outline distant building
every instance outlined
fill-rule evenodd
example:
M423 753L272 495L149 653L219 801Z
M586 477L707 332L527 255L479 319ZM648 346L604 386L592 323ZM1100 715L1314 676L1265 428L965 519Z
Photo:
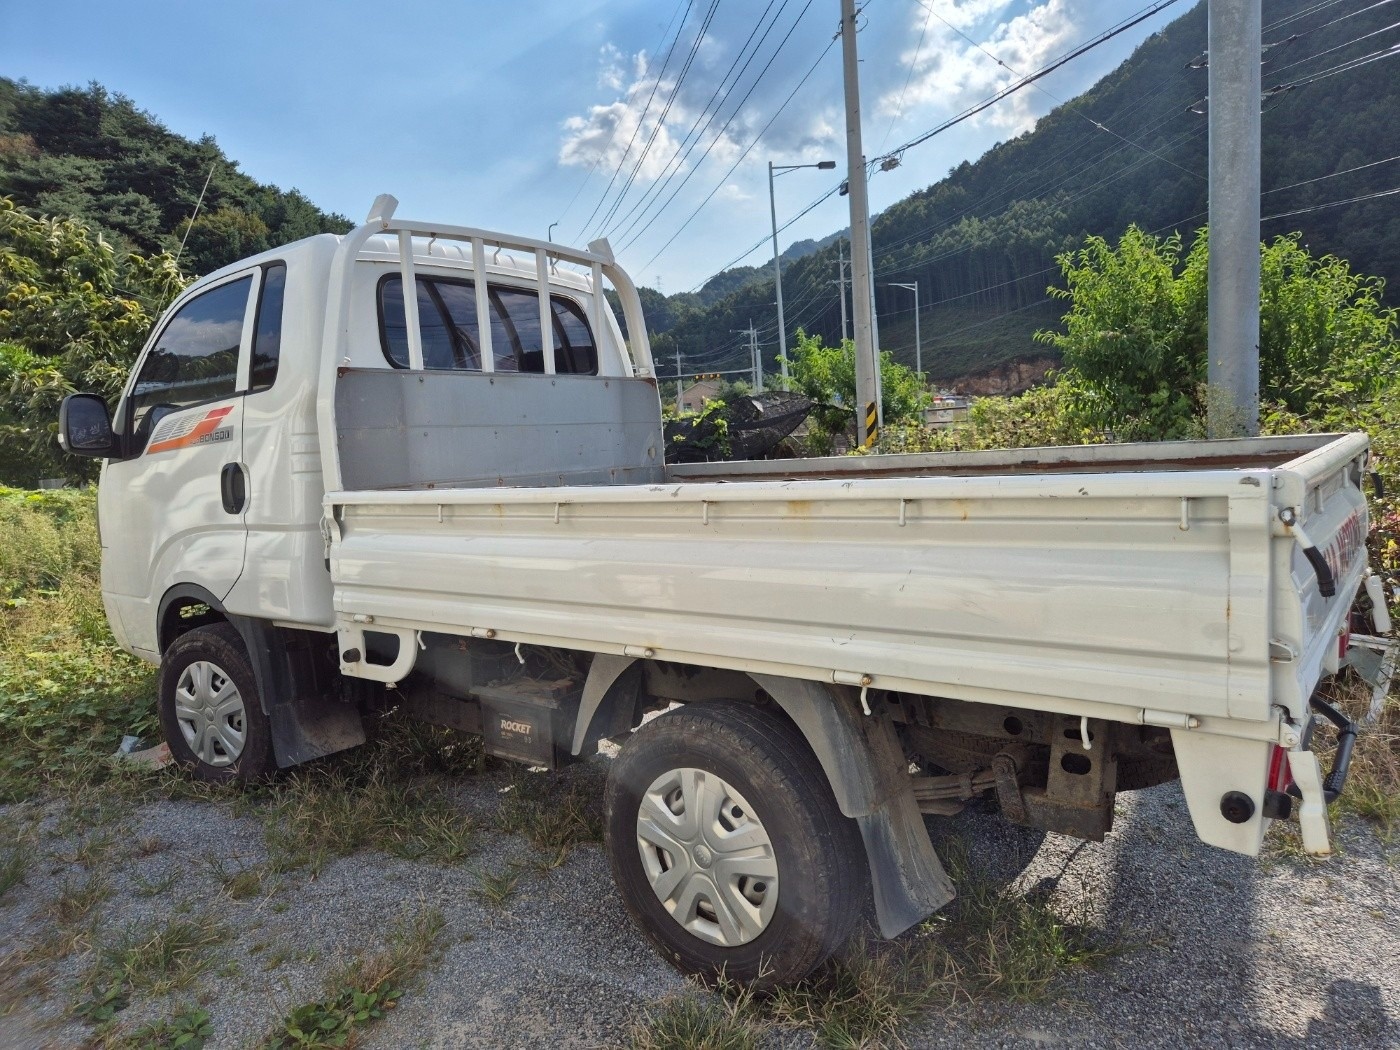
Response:
M713 400L723 384L721 380L715 379L705 379L695 383L682 392L679 401L681 412L698 412L702 411L707 400Z
M924 416L926 425L941 429L948 427L967 418L969 414L969 399L966 395L941 393L933 395L925 409Z

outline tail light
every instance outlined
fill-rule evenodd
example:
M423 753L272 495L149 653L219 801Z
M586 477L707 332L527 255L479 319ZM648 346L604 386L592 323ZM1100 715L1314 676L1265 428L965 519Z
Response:
M1286 819L1291 816L1293 796L1290 792L1290 787L1295 791L1287 750L1275 743L1271 752L1267 785L1262 815L1274 819Z
M1285 792L1294 783L1288 759L1288 752L1282 747L1276 744L1272 748L1267 786L1270 791Z

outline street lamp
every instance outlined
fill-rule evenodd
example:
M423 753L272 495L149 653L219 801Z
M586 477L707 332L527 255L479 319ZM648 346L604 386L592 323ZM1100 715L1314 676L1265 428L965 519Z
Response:
M775 174L781 174L804 168L814 168L824 170L831 170L835 168L835 161L827 160L812 164L776 165L772 162L768 162L768 168L774 261L776 300L778 320L779 359L784 388L787 384L788 370L786 355L785 328L781 281L781 268L778 244L774 182Z
M918 285L917 281L913 283L890 283L888 286L912 290L914 294L914 312L916 347L916 373L922 375L920 327L919 329L919 296Z

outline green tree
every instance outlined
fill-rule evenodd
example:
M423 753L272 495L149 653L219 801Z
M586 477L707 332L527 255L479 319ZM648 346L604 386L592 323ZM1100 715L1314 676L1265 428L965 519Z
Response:
M809 335L799 328L788 363L792 389L802 394L814 403L809 441L812 452L830 452L834 435L855 430L854 410L857 403L854 342L846 340L834 347L825 346L819 335ZM895 362L890 352L880 352L881 402L885 426L889 427L920 422L927 395L921 378L909 368Z
M1091 236L1083 248L1058 257L1067 287L1050 293L1071 302L1060 332L1039 332L1036 338L1060 348L1066 366L1060 381L1074 393L1069 404L1085 426L1109 430L1123 438L1162 439L1200 436L1209 392L1207 388L1208 235L1203 229L1184 258L1181 237L1158 238L1131 226L1115 246ZM1393 392L1400 367L1397 310L1382 305L1383 281L1353 273L1345 261L1332 256L1313 257L1293 233L1261 246L1260 400L1296 415L1320 420L1338 410L1354 409Z
M114 401L156 317L185 284L169 254L146 257L117 251L87 224L68 218L36 219L17 209L11 200L0 197L0 345L0 439L5 449L0 480L23 485L50 474L89 477L92 462L64 455L55 442L57 410L63 396L76 390L92 391Z

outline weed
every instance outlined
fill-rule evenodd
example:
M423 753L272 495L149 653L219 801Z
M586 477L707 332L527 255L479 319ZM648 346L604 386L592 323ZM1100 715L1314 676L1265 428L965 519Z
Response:
M148 734L155 729L151 666L119 650L108 632L97 581L100 553L94 525L95 499L92 493L29 493L0 488L0 525L6 540L0 547L0 698L0 803L35 796L47 784L81 783L77 770L112 752L124 733Z
M723 987L719 996L693 992L667 998L647 1010L642 1020L634 1025L627 1034L628 1046L636 1050L756 1050L766 1025L755 1014L753 992Z
M520 878L520 872L513 867L501 873L477 872L478 887L471 892L475 898L494 907L499 907L506 903L514 893Z
M0 853L0 903L2 903L11 890L24 883L28 872L31 853L28 847L23 842L15 842Z
M147 879L138 874L132 874L131 879L137 896L143 898L149 898L166 895L173 889L179 878L179 870L171 870L161 877L156 879Z
M117 836L112 831L99 831L82 836L72 848L63 852L55 852L54 856L65 864L79 866L86 870L91 870L106 860L117 843Z
M318 874L329 860L371 847L400 857L450 863L462 859L470 851L473 830L469 818L458 812L440 781L408 782L374 763L359 777L337 768L315 768L297 772L268 790L268 800L262 810L271 872L278 873L306 867Z
M59 928L73 928L86 922L92 915L93 911L110 897L112 891L103 878L94 874L81 884L65 883L57 896L43 912Z
M944 846L944 859L958 889L958 898L950 911L936 916L925 927L943 938L959 962L968 995L990 994L1015 1001L1038 1001L1046 997L1055 981L1069 969L1094 966L1127 949L1121 941L1092 930L1085 914L1064 917L1052 907L1048 891L1019 892L1013 887L999 887L972 871L964 844L954 839Z
M537 853L521 865L539 874L547 874L559 868L567 861L570 850L566 847L560 847L552 851Z
M144 1026L115 1044L116 1050L201 1050L214 1033L209 1013L203 1009L195 1007L187 1007L167 1019Z
M160 995L185 986L208 967L208 949L226 940L230 933L223 925L210 918L190 919L174 917L153 933L128 928L114 945L107 948L84 980L87 987L118 987L128 991L141 990Z
M1356 743L1345 789L1338 802L1338 807L1373 824L1382 837L1388 840L1400 825L1400 696L1392 695L1385 699L1377 721L1372 725L1364 725ZM1371 704L1371 687L1357 676L1347 675L1334 681L1332 699L1354 719L1361 720ZM1330 758L1321 756L1324 769L1330 768Z
M792 986L776 990L764 1005L765 1016L779 1024L811 1030L820 1045L828 1047L854 1047L897 1043L900 1029L932 1006L965 996L959 966L939 938L925 935L880 945L854 944L847 953L832 960L810 978Z
M600 803L597 793L589 790L585 784L573 783L561 788L559 781L541 775L522 772L514 777L505 794L498 816L498 827L505 832L525 835L535 847L550 854L565 854L579 844L602 841L602 823Z
M221 873L220 877L225 892L231 900L238 901L249 899L262 893L265 873L263 869L255 866L244 868L232 873Z
M346 968L332 975L327 984L329 993L325 999L295 1007L263 1042L267 1050L310 1050L350 1045L354 1027L377 1020L394 1007L411 980L438 957L444 920L437 909L427 909L413 916L403 916L391 931L385 948L374 954L355 958Z
M112 983L91 994L76 1004L73 1011L76 1016L90 1024L100 1025L111 1020L115 1015L130 1004L130 997L126 988L119 983Z
M383 719L376 725L372 748L379 763L406 776L440 776L455 777L473 775L484 769L485 755L480 737L407 719L390 716Z

